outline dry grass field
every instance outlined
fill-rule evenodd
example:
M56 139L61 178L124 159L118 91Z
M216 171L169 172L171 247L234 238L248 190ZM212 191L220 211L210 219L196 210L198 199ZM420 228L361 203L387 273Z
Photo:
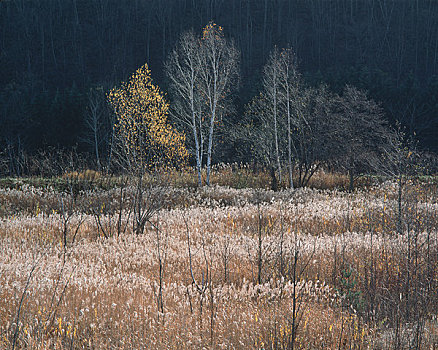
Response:
M149 219L142 234L135 234L133 228L134 215L129 206L120 204L120 188L81 190L73 196L52 189L27 186L0 190L0 349L17 349L438 349L438 195L436 187L425 183L406 183L399 202L397 183L385 182L349 193L333 189L303 189L275 192L265 189L238 189L222 186L208 188L168 187L160 196L160 206ZM127 204L134 190L127 186L124 190Z

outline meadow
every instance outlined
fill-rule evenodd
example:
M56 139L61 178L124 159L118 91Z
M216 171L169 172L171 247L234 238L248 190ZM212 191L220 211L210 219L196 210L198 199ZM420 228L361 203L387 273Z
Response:
M311 187L274 192L268 189L269 176L265 174L254 175L249 168L235 168L224 166L213 173L214 186L197 188L189 180L191 173L167 179L165 187L151 186L145 190L144 206L149 213L141 235L134 228L136 214L131 205L136 190L129 183L121 181L110 186L98 185L86 178L75 191L51 184L10 180L0 190L0 349L17 349L438 349L438 186L427 179L404 179L401 192L396 181L368 181L351 193L342 189L348 180L340 175L316 174Z

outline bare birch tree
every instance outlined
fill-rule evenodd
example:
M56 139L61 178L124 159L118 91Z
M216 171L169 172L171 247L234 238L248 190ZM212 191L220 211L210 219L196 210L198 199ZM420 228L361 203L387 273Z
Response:
M298 90L298 83L299 75L297 69L296 57L291 48L287 48L282 50L278 58L278 77L280 89L280 96L283 112L286 116L287 122L287 151L288 153L287 158L290 188L294 188L293 181L292 147L292 116L294 105L292 101Z
M173 49L165 65L166 73L171 82L171 89L175 99L172 109L172 115L184 128L188 128L192 134L194 146L190 150L195 157L197 173L198 185L202 187L202 179L201 174L204 149L205 131L205 117L203 119L201 94L199 90L199 54L200 44L192 30L182 34L177 47Z
M205 147L205 141L207 141L207 157L206 162L207 172L206 185L210 184L211 161L213 146L213 140L215 124L229 112L229 96L235 87L239 76L238 71L239 53L234 44L224 37L222 28L213 23L209 23L203 30L202 36L199 40L192 31L187 32L182 35L177 46L171 53L165 66L167 75L171 82L171 87L175 100L173 108L173 115L184 127L189 129L193 139L193 151L196 161L198 185L202 185L201 171L203 164L203 158Z
M279 53L276 47L271 53L263 71L263 90L268 104L269 114L271 117L274 128L273 132L274 140L276 164L279 182L282 182L281 166L279 146L278 117L278 106L280 82L279 79Z
M97 87L99 88L89 90L87 94L87 103L88 105L85 114L86 133L82 140L87 143L92 148L96 158L96 163L98 171L101 171L101 146L104 141L108 139L109 132L104 128L108 129L108 120L104 121L107 105L105 95L102 87Z
M207 156L206 165L207 171L206 184L210 185L211 162L213 146L213 136L215 124L229 112L229 97L231 92L236 88L239 75L238 71L239 53L233 42L231 42L225 38L221 27L211 22L203 30L199 52L200 56L200 74L199 78L201 93L207 104L208 117L209 121L208 137Z

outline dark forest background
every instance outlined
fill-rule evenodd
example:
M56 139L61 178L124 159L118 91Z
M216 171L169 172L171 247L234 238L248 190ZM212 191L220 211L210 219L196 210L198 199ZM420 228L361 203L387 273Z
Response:
M273 46L284 47L290 44L298 56L299 70L309 84L327 83L334 91L341 91L346 83L368 91L370 97L381 103L391 123L400 122L409 134L415 135L423 149L438 152L438 0L159 0L2 0L0 4L0 149L9 154L23 152L32 154L50 147L68 149L75 147L81 152L91 152L89 144L83 141L88 90L101 86L105 90L118 84L146 62L150 65L154 80L166 92L168 84L163 71L163 64L182 32L191 28L198 32L211 20L222 26L226 36L233 39L241 52L241 86L235 98L237 110L231 121L237 123L243 112L244 106L259 91L262 68ZM235 161L232 143L226 150L223 146L215 161Z

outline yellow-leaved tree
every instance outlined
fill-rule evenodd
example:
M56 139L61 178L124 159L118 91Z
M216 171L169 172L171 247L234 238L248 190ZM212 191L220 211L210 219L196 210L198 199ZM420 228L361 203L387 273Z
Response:
M167 121L169 106L159 88L152 83L151 73L146 63L136 71L127 82L123 82L120 87L112 89L107 96L116 117L114 129L115 148L114 146L115 158L119 165L126 169L131 177L135 188L135 195L132 203L129 207L133 210L133 230L138 234L144 233L145 225L162 206L166 182L162 176L169 167L185 164L188 154L185 145L185 136L173 128ZM149 174L147 182L144 177Z
M167 121L169 106L158 86L152 84L151 73L146 63L136 71L127 82L123 82L120 87L112 89L107 96L116 116L115 127L115 136L117 144L118 159L125 168L137 175L160 168L178 165L186 161L188 154L185 145L185 135L174 129Z

